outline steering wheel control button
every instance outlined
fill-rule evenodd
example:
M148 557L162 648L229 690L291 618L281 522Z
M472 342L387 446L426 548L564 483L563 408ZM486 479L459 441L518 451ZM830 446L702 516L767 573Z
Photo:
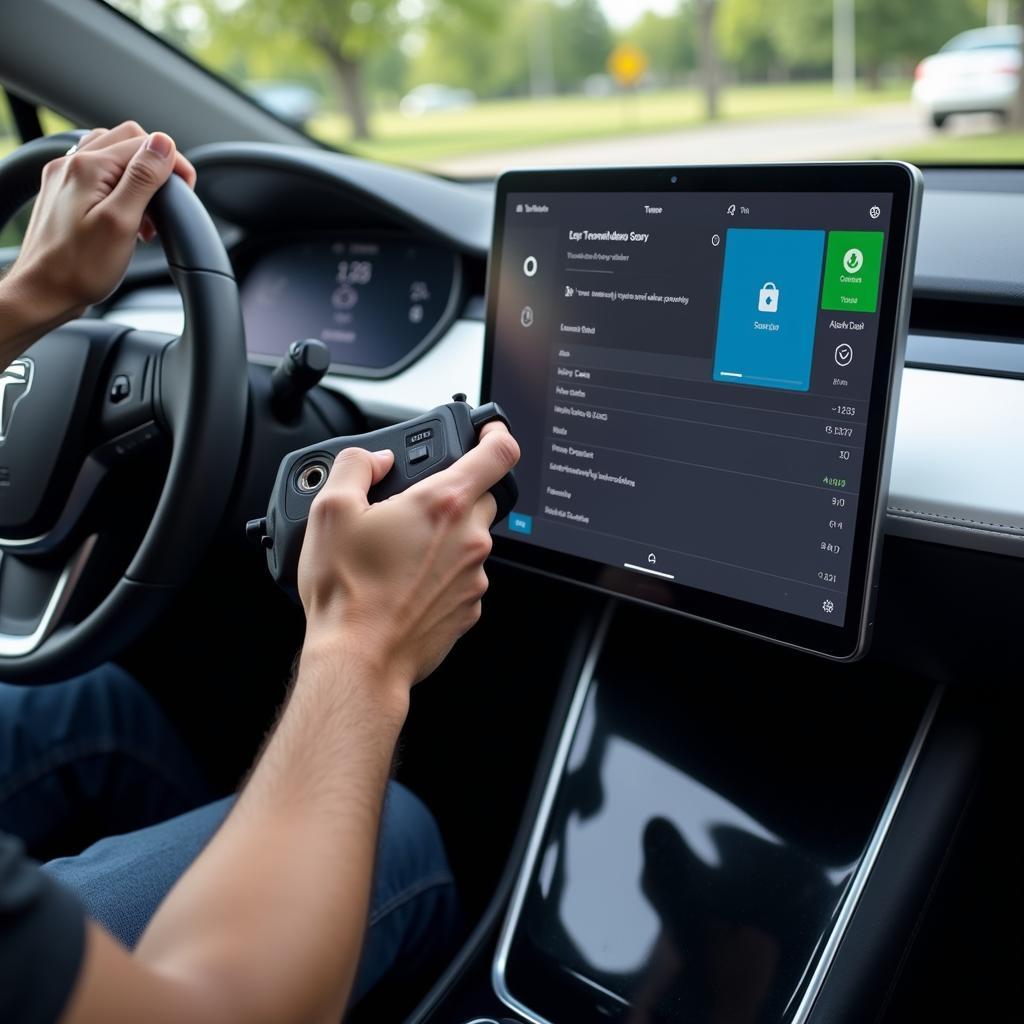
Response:
M430 450L428 444L420 444L414 446L408 450L408 462L412 465L422 462L429 458L430 454Z
M119 457L134 455L157 439L160 435L160 431L156 424L151 422L130 431L118 437L112 442L114 454Z
M850 365L853 359L853 350L851 345L845 342L838 345L835 350L834 356L836 364L841 367L846 367Z
M131 383L129 377L123 374L118 374L112 381L109 392L109 398L111 402L117 404L123 401L129 397L131 393Z

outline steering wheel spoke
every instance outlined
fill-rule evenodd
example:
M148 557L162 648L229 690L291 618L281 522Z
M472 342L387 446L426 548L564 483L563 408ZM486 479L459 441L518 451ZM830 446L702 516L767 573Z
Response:
M143 426L154 425L161 430L167 425L162 412L162 376L161 367L166 353L177 340L174 336L163 333L129 330L116 340L98 390L102 396L97 412L99 433L103 440L111 440L129 435Z
M0 658L23 658L33 654L55 633L61 628L87 566L97 539L96 535L90 535L63 565L55 567L39 566L7 552L0 552Z

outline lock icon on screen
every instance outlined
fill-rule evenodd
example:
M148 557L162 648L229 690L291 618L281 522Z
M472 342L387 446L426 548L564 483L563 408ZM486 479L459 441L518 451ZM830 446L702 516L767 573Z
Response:
M776 313L779 299L779 290L774 282L768 280L761 288L759 292L758 310L762 312Z

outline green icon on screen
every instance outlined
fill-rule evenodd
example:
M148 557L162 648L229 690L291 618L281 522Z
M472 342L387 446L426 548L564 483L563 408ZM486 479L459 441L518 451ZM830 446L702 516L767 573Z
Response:
M867 313L876 312L884 232L846 232L834 231L829 233L821 304L823 309Z

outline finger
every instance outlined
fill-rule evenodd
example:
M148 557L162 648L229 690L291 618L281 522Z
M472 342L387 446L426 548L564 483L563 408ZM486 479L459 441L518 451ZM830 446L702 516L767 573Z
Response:
M369 507L367 495L371 487L382 479L393 463L393 456L390 451L374 453L358 448L350 448L342 451L335 459L323 492L331 491L339 495L344 494L360 506Z
M76 152L84 151L97 144L109 133L108 129L102 128L95 128L90 131L78 142Z
M173 140L165 134L157 132L150 135L146 141L140 144L125 168L118 183L107 197L98 204L98 209L116 209L128 220L140 225L148 203L173 172L175 149ZM122 144L132 146L132 140Z
M374 463L372 484L375 485L381 481L387 474L394 464L395 459L394 454L389 448L371 453Z
M139 152L141 143L138 138L124 140L109 146L80 151L64 159L77 163L80 171L89 175L94 175L106 182L111 191L121 180L128 166Z
M514 468L519 459L519 447L503 423L497 422L488 425L482 430L478 444L451 467L431 479L441 486L454 485L464 490L475 499L486 492Z
M185 156L178 152L175 159L174 172L185 181L190 188L194 188L197 177L197 172L194 166Z
M488 529L492 526L497 513L497 502L492 493L487 491L477 499L473 507L472 516L473 521Z
M79 146L80 151L86 148L86 142L92 150L108 147L132 139L143 139L147 133L136 121L125 121L110 130L98 129L103 133L94 137L92 132Z
M78 144L77 151L96 151L112 147L124 142L141 139L148 133L135 121L127 121L110 130L100 128L94 129ZM188 159L179 152L176 152L174 170L190 187L194 186L197 176L196 169Z

